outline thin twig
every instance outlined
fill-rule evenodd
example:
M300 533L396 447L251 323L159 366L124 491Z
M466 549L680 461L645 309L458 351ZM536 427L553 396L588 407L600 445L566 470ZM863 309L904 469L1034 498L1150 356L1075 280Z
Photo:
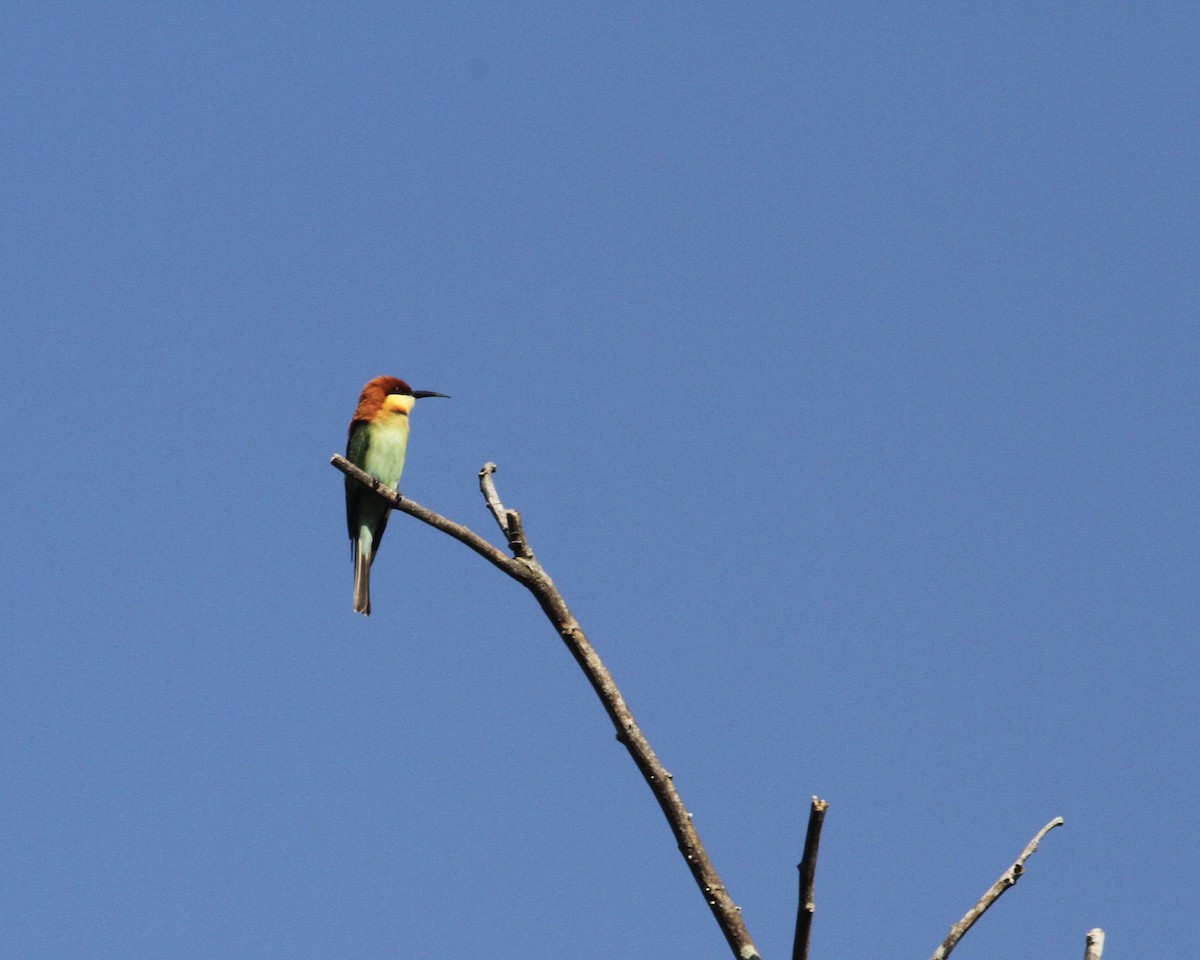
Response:
M376 492L394 507L446 533L475 551L529 589L585 674L617 730L617 739L624 744L650 787L669 824L689 868L737 960L761 960L745 925L740 911L725 888L668 773L646 740L606 666L597 654L554 583L528 549L517 511L503 509L491 478L495 466L479 471L484 498L510 542L515 538L514 552L523 547L527 555L510 558L472 531L404 497L336 454L330 462L339 470Z
M932 956L932 960L944 960L970 928L1004 892L1015 884L1024 871L1024 863L1038 848L1040 842L1050 830L1063 824L1063 818L1057 817L1042 828L1029 843L1014 863L963 917L959 922L953 925L947 937Z
M480 488L486 504L504 535L515 558L529 560L533 560L534 556L526 540L520 514L514 510L507 510L501 502L492 477L498 468L494 462L487 462L479 472Z
M792 960L808 960L811 928L815 911L814 888L816 864L821 830L828 803L814 796L812 800L802 858L797 867L799 874L799 894Z
M487 462L479 472L480 486L485 502L505 537L509 535L506 513L502 503L501 503L492 477L498 466L493 462Z
M1085 960L1101 960L1104 946L1105 936L1104 931L1100 928L1094 928L1087 933L1086 937Z

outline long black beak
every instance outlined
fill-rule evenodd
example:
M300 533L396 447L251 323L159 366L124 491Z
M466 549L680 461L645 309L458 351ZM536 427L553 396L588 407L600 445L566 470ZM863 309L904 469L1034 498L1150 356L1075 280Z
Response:
M412 396L417 399L422 398L435 397L450 398L449 395L437 392L429 391L413 391Z

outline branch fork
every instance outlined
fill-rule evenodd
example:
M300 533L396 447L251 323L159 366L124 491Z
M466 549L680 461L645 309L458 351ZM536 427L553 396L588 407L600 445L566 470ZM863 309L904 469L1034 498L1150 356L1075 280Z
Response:
M345 474L372 489L396 509L422 520L460 541L529 589L588 679L614 725L618 740L626 747L666 817L684 859L734 955L741 960L761 960L742 918L740 910L730 897L702 843L670 775L662 765L641 730L612 677L545 569L540 565L528 543L519 512L505 508L497 492L493 478L497 466L489 461L479 472L480 487L485 503L506 539L512 556L506 555L476 533L400 495L342 457L334 455L330 463Z

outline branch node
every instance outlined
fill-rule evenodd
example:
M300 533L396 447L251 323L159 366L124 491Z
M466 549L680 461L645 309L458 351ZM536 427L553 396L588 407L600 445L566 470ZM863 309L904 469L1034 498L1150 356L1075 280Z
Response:
M515 557L522 559L534 560L534 555L527 542L520 513L515 510L507 510L506 515L509 545Z

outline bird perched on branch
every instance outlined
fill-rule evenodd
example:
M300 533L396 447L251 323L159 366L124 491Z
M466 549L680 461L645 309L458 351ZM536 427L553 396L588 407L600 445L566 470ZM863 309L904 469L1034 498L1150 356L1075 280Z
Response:
M387 486L396 490L404 467L409 431L409 415L418 398L448 396L430 391L413 391L404 380L385 376L370 380L364 387L349 427L346 458ZM370 616L370 568L386 526L391 506L377 494L350 477L345 478L347 524L354 562L354 611Z

